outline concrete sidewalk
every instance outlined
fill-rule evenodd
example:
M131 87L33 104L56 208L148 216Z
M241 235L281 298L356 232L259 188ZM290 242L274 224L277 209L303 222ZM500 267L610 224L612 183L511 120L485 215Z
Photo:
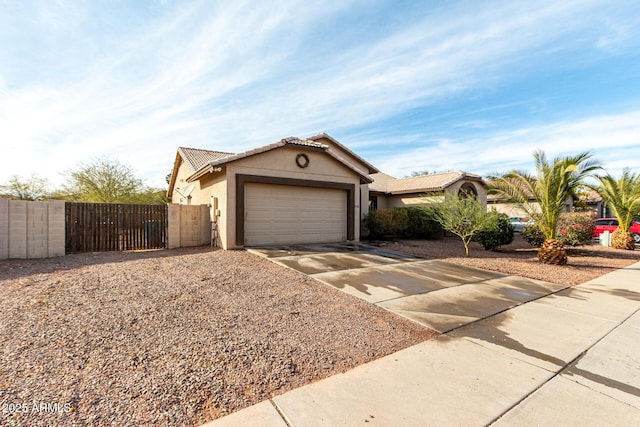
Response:
M454 330L436 339L419 344L349 371L297 389L207 424L208 427L239 426L344 426L365 425L398 426L527 426L640 425L640 262L586 283L522 304L498 314Z

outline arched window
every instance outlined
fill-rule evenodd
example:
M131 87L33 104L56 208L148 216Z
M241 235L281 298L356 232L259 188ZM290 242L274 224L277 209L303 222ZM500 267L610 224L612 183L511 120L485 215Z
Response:
M460 188L458 193L458 197L463 198L469 197L470 196L477 197L478 195L477 191L475 187L472 183L466 183L463 184Z

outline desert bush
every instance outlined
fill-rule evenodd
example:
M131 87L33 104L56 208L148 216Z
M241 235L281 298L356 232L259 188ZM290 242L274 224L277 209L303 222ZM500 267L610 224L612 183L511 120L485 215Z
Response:
M406 229L400 233L403 237L414 238L432 239L441 238L443 234L443 230L441 226L434 218L433 210L425 207L410 207L408 208L397 208L406 210L408 217L408 221Z
M493 250L500 246L512 243L514 236L514 230L507 216L498 212L494 209L486 214L480 229L473 235L473 240L481 244L485 250Z
M469 244L474 234L480 229L486 215L486 210L476 197L470 196L460 198L457 195L445 192L443 201L433 208L434 218L439 222L443 229L456 235L462 240L465 250L466 256L469 256Z
M535 224L524 227L521 233L523 239L533 247L540 247L546 238L544 234L538 225Z
M381 209L370 212L363 220L364 225L370 239L376 239L391 235L399 235L407 229L409 215L405 209L399 208L393 208L391 209Z
M572 212L570 213L564 213L560 216L558 224L558 240L566 245L572 246L585 245L591 243L595 226L593 221L596 216L591 212Z
M425 207L397 207L399 208L381 209L370 212L363 220L363 236L365 235L372 239L378 239L388 236L398 236L410 238L416 238L433 239L442 237L443 230L439 223L435 220L433 210Z

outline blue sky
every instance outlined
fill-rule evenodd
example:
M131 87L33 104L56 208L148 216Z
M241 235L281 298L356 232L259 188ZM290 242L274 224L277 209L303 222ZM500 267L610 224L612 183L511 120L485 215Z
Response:
M625 166L640 171L640 3L636 1L325 1L126 1L0 1L0 184L14 174L25 176L35 172L57 184L64 181L63 172L89 159L107 155L130 165L148 185L162 186L179 146L238 152L291 136L305 137L325 131L389 174L400 177L417 170L441 171L460 170L483 174L533 168L532 152L542 148L550 157L590 150L615 175Z

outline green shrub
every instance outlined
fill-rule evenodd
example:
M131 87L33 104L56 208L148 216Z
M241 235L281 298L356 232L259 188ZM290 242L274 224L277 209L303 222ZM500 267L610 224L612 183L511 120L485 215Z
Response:
M512 243L514 236L514 230L507 216L497 212L495 209L487 213L480 229L473 235L473 240L481 244L485 250L493 250L500 246Z
M567 245L574 246L590 244L592 239L595 226L593 221L595 216L592 212L572 212L570 213L565 213L560 216L558 223L558 235L557 239Z
M398 208L406 210L408 217L408 221L407 228L401 232L402 237L430 239L441 238L443 234L443 230L440 224L434 219L433 210L425 207L411 207L407 208Z
M536 247L540 247L546 239L544 234L537 224L525 226L521 233L524 240L532 246Z
M392 235L399 235L407 228L408 222L408 214L405 209L399 208L393 208L391 209L381 209L370 212L363 220L365 227L368 231L370 239L376 239Z
M369 239L379 239L388 236L400 236L410 238L421 238L432 239L441 237L443 232L439 223L434 220L433 214L433 210L423 207L408 207L410 208L398 207L400 208L381 209L370 212L364 219L362 224L363 232L363 236L367 234Z

